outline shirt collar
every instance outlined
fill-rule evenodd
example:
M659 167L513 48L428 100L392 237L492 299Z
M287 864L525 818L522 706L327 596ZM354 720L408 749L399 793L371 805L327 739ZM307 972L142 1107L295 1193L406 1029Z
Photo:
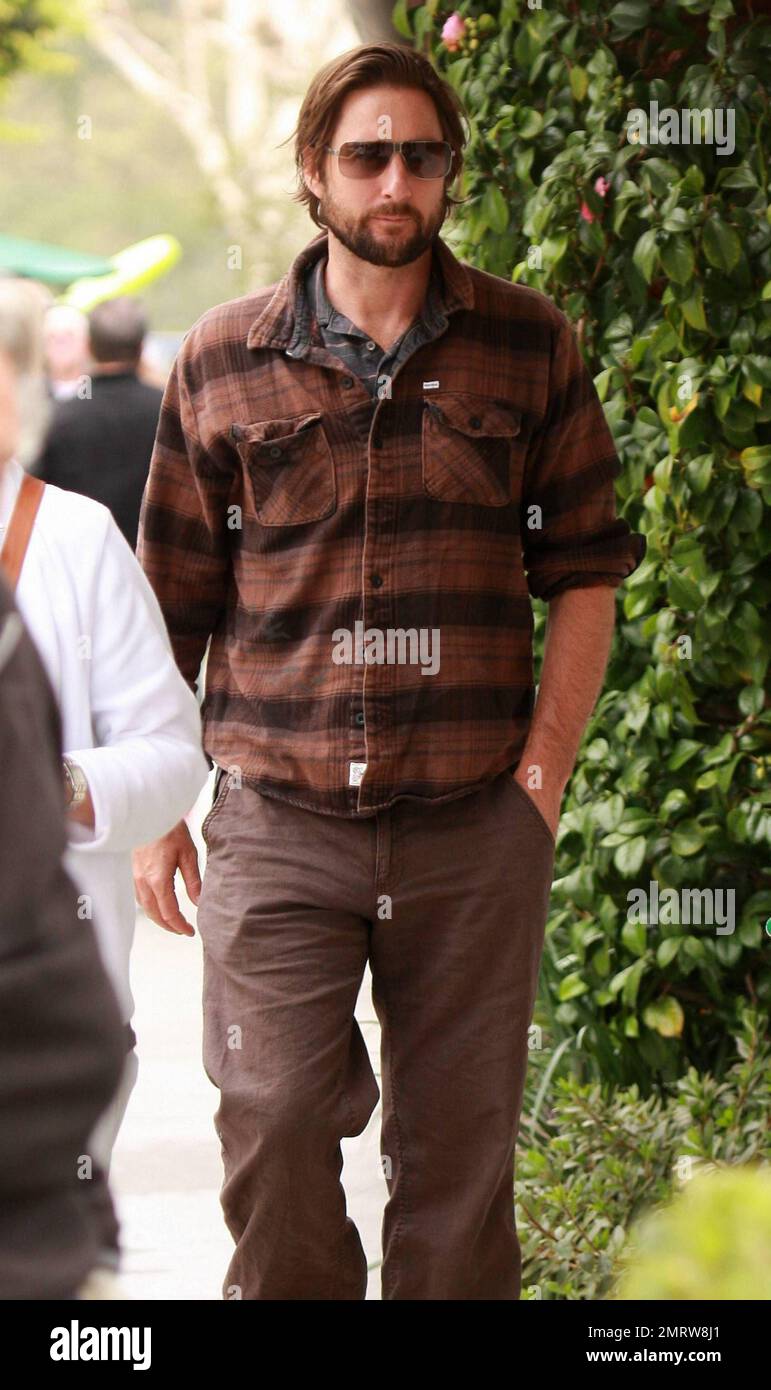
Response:
M302 249L275 288L272 296L249 329L246 341L247 348L271 347L280 348L292 353L302 336L301 297L303 293L303 280L308 269L328 253L328 234L325 229ZM474 303L474 286L467 268L457 259L443 240L438 235L432 244L443 287L441 299L441 315L445 317L456 310L472 308Z
M300 285L299 292L305 295L306 303L297 305L297 317L298 323L304 316L307 325L308 319L308 307L320 326L331 328L332 332L349 333L365 339L368 335L331 304L326 293L324 270L328 259L322 255L309 269ZM421 309L420 320L429 337L435 336L446 322L442 275L437 258L434 254L424 302Z

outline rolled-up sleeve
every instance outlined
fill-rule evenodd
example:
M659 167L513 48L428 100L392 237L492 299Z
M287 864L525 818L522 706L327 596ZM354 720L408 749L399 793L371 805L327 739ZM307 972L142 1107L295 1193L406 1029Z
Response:
M614 480L622 470L613 439L590 373L582 359L573 329L565 316L561 314L550 363L549 395L545 417L532 437L523 479L521 518L523 559L530 595L548 601L568 588L620 584L639 566L646 552L646 540L617 515Z

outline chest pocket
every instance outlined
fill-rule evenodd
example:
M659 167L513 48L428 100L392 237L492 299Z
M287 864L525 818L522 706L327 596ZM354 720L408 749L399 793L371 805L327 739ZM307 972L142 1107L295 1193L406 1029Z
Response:
M473 394L457 393L442 396L434 401L424 397L422 428L422 477L425 492L438 500L495 507L518 500L521 459L518 452L512 469L512 442L519 435L521 427L521 410Z
M244 464L247 484L251 489L257 518L264 526L282 526L303 524L323 519L334 512L337 500L334 462L320 411L286 420L231 425L230 435Z

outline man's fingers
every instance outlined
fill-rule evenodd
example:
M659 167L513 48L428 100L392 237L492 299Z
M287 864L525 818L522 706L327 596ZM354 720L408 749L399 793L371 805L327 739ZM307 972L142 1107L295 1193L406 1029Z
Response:
M161 886L156 893L148 879L139 878L135 880L135 894L143 911L156 924L176 934L194 935L193 929L186 921L181 913L173 890L165 892Z
M181 913L173 887L166 882L156 887L156 896L162 920L162 925L179 934L190 936L195 934L194 929Z
M158 925L165 927L155 895L144 880L135 879L135 894L141 908L150 919Z
M135 898L144 912L149 916L156 920L154 915L157 910L157 905L154 895L149 888L145 879L135 874L134 881Z
M178 866L188 894L192 901L197 907L202 887L198 863L198 855L194 844L191 839L180 851Z
M181 913L174 886L176 869L180 869L189 897L196 904L201 885L198 874L196 850L184 820L164 837L134 851L133 859L135 890L139 903L153 922L176 934L194 936L194 929Z

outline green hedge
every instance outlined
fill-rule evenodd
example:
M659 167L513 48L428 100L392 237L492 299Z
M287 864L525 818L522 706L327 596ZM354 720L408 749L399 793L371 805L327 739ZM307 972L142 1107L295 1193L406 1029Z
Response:
M692 1069L666 1088L666 1094L641 1097L638 1086L617 1089L609 1100L601 1083L582 1085L573 1077L558 1078L551 1089L551 1103L538 1110L529 1087L518 1148L515 1178L517 1226L523 1253L523 1298L586 1300L611 1297L624 1271L636 1223L662 1208L677 1191L713 1168L739 1169L769 1162L769 1089L771 1085L771 1049L765 1040L768 1018L746 1008L732 1050L740 1055L720 1080Z
M649 1090L693 1065L720 1075L731 1058L731 1032L743 996L771 1005L765 920L771 916L768 669L771 526L771 221L767 172L771 115L764 77L771 69L771 23L736 14L730 0L551 2L541 10L505 0L497 5L459 4L454 11L468 22L459 47L450 52L440 38L450 7L397 5L393 18L458 90L469 115L470 138L461 189L467 200L443 231L457 255L484 269L542 291L570 317L596 384L624 469L616 484L620 514L647 536L647 559L618 592L618 621L605 689L586 734L563 806L539 1007L547 1047L576 1040L561 1056L582 1074ZM714 925L628 920L628 892L654 882L663 890L734 890L735 931L719 935ZM667 144L629 138L631 111L723 108L723 154L715 144ZM536 603L537 650L540 660L546 607ZM727 154L732 110L735 149Z

